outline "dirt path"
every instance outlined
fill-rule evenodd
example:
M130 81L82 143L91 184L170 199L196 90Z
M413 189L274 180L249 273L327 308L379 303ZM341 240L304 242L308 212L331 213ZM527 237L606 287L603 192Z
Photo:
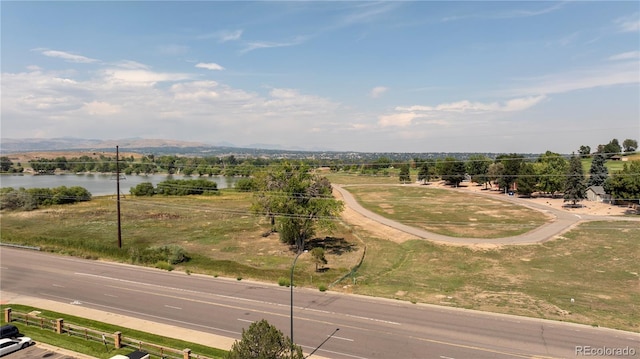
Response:
M478 191L473 194L488 196L493 198L518 204L543 212L551 218L549 222L533 230L518 236L488 239L451 237L430 232L403 224L381 216L362 207L344 187L349 186L334 185L334 195L345 202L344 220L353 225L362 228L376 236L400 243L413 239L423 239L446 244L489 248L504 245L520 245L540 243L554 238L571 229L578 224L585 221L600 220L619 220L640 221L640 218L635 218L611 216L611 212L618 214L624 214L624 208L617 208L613 212L613 206L602 204L609 210L588 211L589 207L568 210L561 207L562 199L549 199L533 200L501 195L494 192L483 193ZM446 188L455 191L469 191L463 188L454 189Z

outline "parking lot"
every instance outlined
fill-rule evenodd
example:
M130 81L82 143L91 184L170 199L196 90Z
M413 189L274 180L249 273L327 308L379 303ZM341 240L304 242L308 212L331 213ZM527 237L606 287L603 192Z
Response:
M29 347L4 356L3 359L78 359L77 357L58 352L48 346L40 345L41 344L36 344Z

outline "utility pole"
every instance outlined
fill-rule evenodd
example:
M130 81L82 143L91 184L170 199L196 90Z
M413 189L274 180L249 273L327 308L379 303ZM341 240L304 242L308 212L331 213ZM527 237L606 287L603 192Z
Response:
M120 182L119 159L119 146L116 146L116 176L117 198L117 228L118 244L118 248L122 248L121 227L121 221L120 198Z

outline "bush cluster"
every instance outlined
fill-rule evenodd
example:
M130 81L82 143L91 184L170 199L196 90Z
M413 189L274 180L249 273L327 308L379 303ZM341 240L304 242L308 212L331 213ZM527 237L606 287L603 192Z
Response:
M42 206L68 204L85 201L90 201L92 196L85 188L77 186L68 187L64 186L53 188L32 188L28 189L22 188L16 190L12 187L4 188L0 191L0 209L19 210L32 210Z
M206 179L187 179L177 180L171 179L160 182L155 189L152 183L146 182L139 184L131 189L130 193L135 196L152 196L157 194L164 195L182 196L189 195L207 195L218 194L217 183Z
M181 247L177 245L165 245L163 246L159 246L149 247L141 250L137 248L133 248L129 251L130 257L132 263L151 264L155 264L157 267L157 263L164 262L169 265L173 265L188 261L190 258L185 250Z

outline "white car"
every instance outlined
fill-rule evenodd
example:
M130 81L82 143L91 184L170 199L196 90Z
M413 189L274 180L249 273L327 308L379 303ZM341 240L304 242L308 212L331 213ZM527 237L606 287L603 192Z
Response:
M33 342L31 338L27 337L20 337L13 339L6 338L4 339L0 339L0 356L5 355L30 346Z

